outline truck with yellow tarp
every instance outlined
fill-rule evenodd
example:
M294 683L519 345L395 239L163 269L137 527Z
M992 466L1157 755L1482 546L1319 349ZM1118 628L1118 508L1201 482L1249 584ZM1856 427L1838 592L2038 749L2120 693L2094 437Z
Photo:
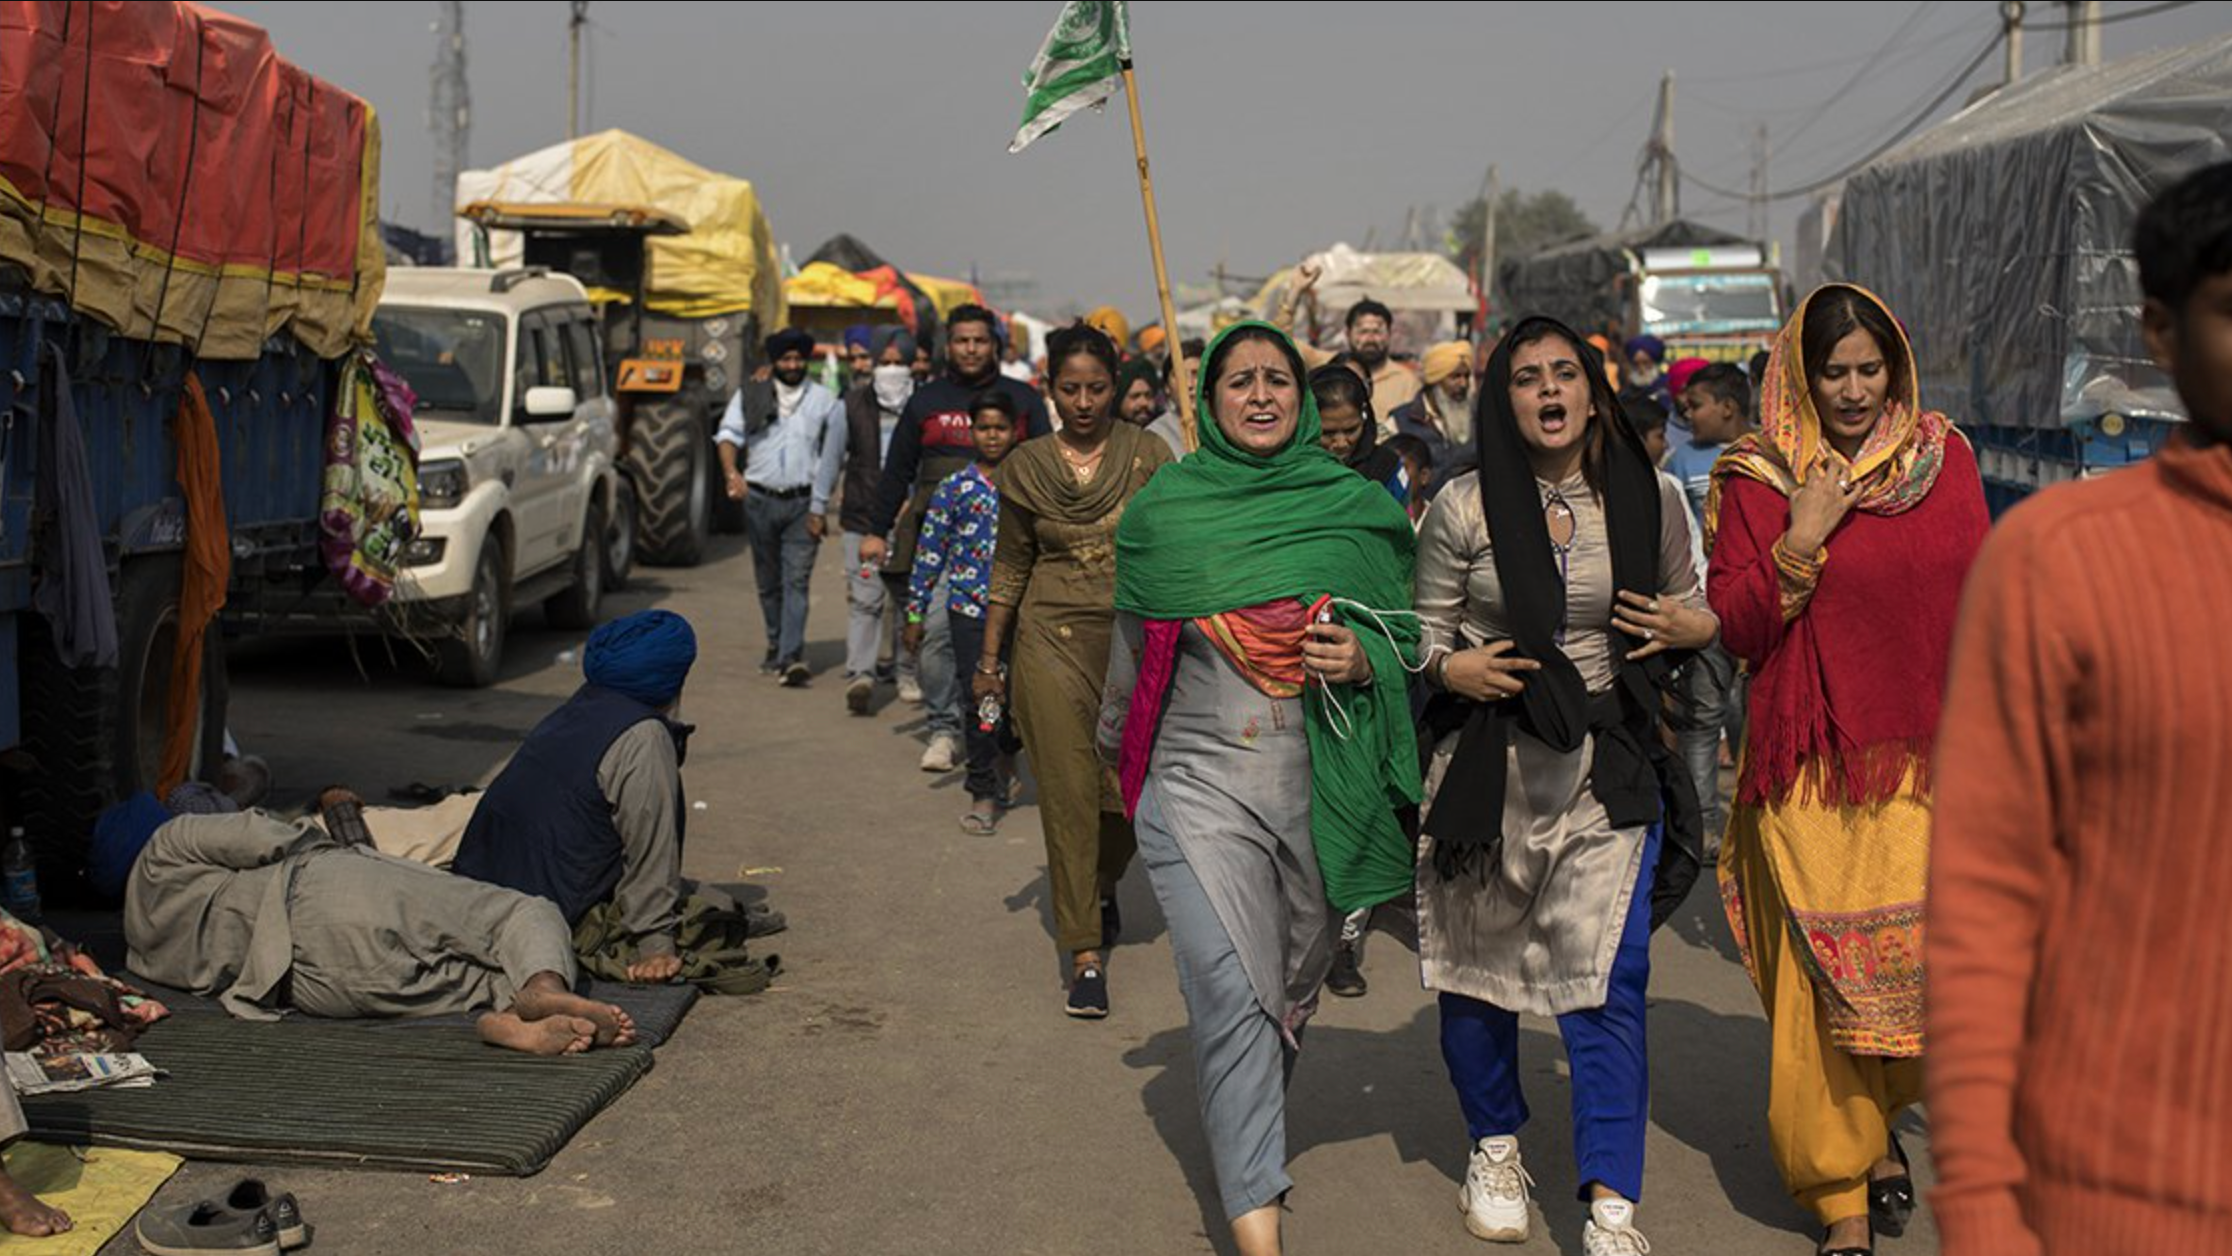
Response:
M251 631L308 591L338 585L362 603L384 598L415 526L415 481L407 399L362 350L386 266L377 229L379 128L366 103L279 58L261 28L195 4L0 2L0 687L0 806L31 840L46 900L79 900L95 816L121 798L219 774L226 724L224 633Z
M466 171L458 179L459 256L486 267L538 266L579 279L601 312L620 416L622 460L634 497L637 553L645 562L692 566L704 556L719 494L711 438L730 395L756 364L761 338L785 322L784 294L773 234L751 182L705 169L639 136L612 129L530 153L488 170Z

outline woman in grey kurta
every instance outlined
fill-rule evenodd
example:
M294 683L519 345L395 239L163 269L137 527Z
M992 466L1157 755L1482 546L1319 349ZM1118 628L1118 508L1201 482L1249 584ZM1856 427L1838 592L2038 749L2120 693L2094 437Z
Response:
M1529 1115L1518 1083L1516 1017L1521 1012L1558 1017L1572 1073L1579 1196L1591 1205L1582 1246L1590 1255L1647 1251L1635 1224L1649 1093L1643 1022L1653 885L1662 861L1695 876L1690 820L1662 839L1661 815L1694 816L1694 802L1662 805L1685 782L1657 740L1666 651L1698 649L1716 635L1691 558L1688 514L1677 487L1654 474L1581 338L1554 322L1524 319L1492 358L1480 401L1482 469L1456 478L1440 492L1420 529L1415 601L1435 657L1426 674L1440 693L1426 720L1435 732L1418 875L1422 977L1441 997L1443 1050L1473 1144L1458 1202L1475 1237L1525 1241L1531 1218L1516 1134Z
M1403 629L1367 639L1339 621L1358 607L1386 607L1406 597L1413 534L1393 499L1323 453L1297 350L1281 332L1247 322L1222 332L1205 357L1200 450L1147 485L1118 531L1117 640L1111 652L1099 736L1102 752L1118 764L1144 862L1168 923L1190 1025L1200 1106L1223 1203L1239 1250L1248 1256L1279 1251L1279 1201L1291 1184L1285 1169L1284 1083L1331 958L1328 899L1374 901L1408 892L1409 845L1394 820L1391 798L1416 798L1417 760L1404 697Z

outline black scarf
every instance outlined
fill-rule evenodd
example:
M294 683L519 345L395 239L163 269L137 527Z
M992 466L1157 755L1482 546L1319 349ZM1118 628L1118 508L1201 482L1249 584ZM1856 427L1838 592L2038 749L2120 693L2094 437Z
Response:
M1666 821L1653 892L1652 927L1661 924L1693 884L1701 867L1701 819L1693 785L1659 737L1663 697L1680 657L1667 652L1639 661L1621 661L1613 689L1592 700L1576 667L1555 640L1568 595L1553 550L1537 483L1509 396L1514 342L1544 330L1567 341L1579 354L1595 410L1590 424L1609 424L1600 484L1616 589L1658 592L1661 498L1655 470L1610 388L1597 353L1582 337L1555 319L1525 318L1503 339L1490 359L1475 410L1480 490L1516 656L1541 663L1518 698L1478 704L1444 691L1429 704L1422 746L1431 747L1452 730L1461 734L1424 831L1435 840L1435 870L1444 877L1490 870L1501 847L1508 750L1514 733L1526 734L1563 753L1576 752L1592 733L1597 738L1590 786L1616 828ZM1645 641L1624 637L1618 649L1641 648Z
M1367 399L1362 416L1362 426L1357 445L1344 460L1345 465L1376 484L1386 485L1400 466L1400 456L1395 450L1379 443L1378 421Z

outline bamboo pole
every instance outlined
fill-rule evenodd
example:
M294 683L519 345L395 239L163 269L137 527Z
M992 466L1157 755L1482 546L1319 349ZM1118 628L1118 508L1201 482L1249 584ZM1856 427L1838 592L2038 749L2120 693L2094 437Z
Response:
M1149 241L1165 336L1171 354L1173 387L1178 396L1182 437L1189 453L1198 447L1198 431L1190 366L1186 363L1178 330L1164 256L1133 67L1127 59L1121 66Z

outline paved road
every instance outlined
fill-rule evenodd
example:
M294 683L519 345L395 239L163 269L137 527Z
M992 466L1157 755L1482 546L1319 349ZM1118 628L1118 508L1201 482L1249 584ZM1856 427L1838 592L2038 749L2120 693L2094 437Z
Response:
M315 1253L1179 1253L1228 1251L1195 1108L1184 1020L1163 928L1145 877L1135 869L1120 890L1128 936L1111 961L1115 1016L1095 1025L1062 1017L1036 810L1021 809L994 838L962 834L960 781L917 772L919 713L893 704L864 719L845 715L837 680L844 617L836 546L823 547L808 659L820 674L809 690L783 690L753 673L764 646L747 557L731 538L700 569L643 572L606 614L662 604L692 617L703 645L683 711L698 727L685 773L692 800L686 872L764 887L792 927L768 943L786 962L778 987L754 999L702 1001L652 1072L535 1178L436 1185L421 1174L270 1169L321 1227ZM1552 1024L1528 1021L1521 1050L1537 1119L1522 1141L1549 1216L1524 1249L1487 1248L1464 1233L1454 1201L1465 1136L1438 1054L1435 1014L1406 951L1382 936L1368 950L1369 997L1328 1001L1308 1035L1290 1095L1292 1253L1579 1252L1563 1058ZM1655 1116L1642 1221L1657 1255L1794 1256L1813 1248L1807 1222L1783 1196L1764 1143L1767 1032L1706 885L1655 942L1651 1024ZM544 630L533 611L519 618L502 684L477 693L442 689L377 641L298 643L246 651L234 663L234 727L244 744L271 759L286 801L341 780L376 798L394 785L485 781L524 732L577 684L580 635ZM160 1198L189 1201L239 1170L190 1164ZM1884 1253L1935 1252L1927 1221Z

